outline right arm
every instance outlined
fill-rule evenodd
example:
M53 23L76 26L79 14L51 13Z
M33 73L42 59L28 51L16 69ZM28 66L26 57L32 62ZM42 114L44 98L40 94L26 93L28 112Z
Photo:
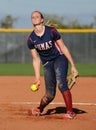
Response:
M40 86L40 59L38 55L36 50L35 49L31 49L32 61L33 66L35 74L35 84L39 86Z

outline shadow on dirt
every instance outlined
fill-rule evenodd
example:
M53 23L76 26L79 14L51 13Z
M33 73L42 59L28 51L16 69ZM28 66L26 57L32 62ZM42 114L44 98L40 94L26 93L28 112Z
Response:
M64 107L55 107L57 108L48 109L48 110L44 115L57 114L67 113L66 112L66 108ZM75 108L73 108L73 111L77 114L81 114L88 113L86 111Z

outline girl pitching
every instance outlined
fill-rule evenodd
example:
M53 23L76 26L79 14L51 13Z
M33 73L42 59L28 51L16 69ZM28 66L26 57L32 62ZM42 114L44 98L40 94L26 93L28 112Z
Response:
M34 29L30 35L27 43L32 55L33 67L34 67L35 75L35 84L39 86L40 86L40 59L44 67L44 77L46 89L45 95L42 98L40 104L37 108L32 109L32 114L36 116L41 114L46 106L54 99L56 92L56 85L58 85L58 87L62 95L66 105L66 112L65 117L71 119L75 117L77 115L73 112L72 105L72 98L71 93L67 85L66 76L67 78L68 65L68 61L71 65L71 73L77 72L77 70L74 63L71 55L68 49L64 43L58 31L53 27L51 27L44 25L44 18L41 12L37 11L33 11L32 14L31 18ZM39 53L39 57L38 55Z

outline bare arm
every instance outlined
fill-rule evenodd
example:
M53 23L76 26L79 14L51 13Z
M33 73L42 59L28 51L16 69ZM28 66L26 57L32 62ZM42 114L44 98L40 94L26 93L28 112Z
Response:
M68 49L64 43L62 39L62 38L58 40L57 41L57 42L62 52L66 57L71 65L71 72L78 72L75 66L75 64L71 55Z
M38 55L36 50L34 49L31 50L32 60L33 66L35 74L36 81L34 82L38 85L40 85L40 59Z

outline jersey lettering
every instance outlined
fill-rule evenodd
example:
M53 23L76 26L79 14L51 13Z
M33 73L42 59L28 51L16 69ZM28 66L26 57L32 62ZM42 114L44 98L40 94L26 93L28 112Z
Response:
M52 41L49 41L47 42L35 45L35 48L39 50L47 50L51 48L52 48Z

